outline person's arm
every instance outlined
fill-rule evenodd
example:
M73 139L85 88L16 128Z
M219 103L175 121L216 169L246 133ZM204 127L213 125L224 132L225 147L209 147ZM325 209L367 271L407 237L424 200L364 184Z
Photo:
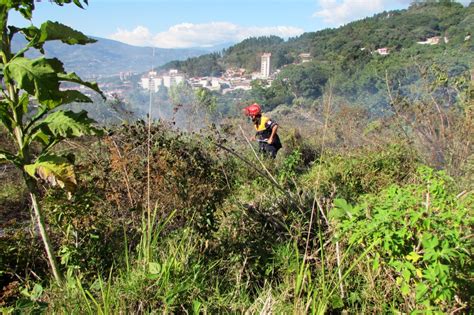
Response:
M270 137L269 137L267 142L268 144L272 144L273 142L274 136L275 136L277 132L278 126L276 123L272 128L272 131Z

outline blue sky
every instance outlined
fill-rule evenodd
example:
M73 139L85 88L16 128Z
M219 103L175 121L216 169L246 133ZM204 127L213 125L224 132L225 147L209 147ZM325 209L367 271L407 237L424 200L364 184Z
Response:
M37 25L46 20L58 21L91 36L113 39L137 46L150 46L170 48L208 47L225 43L237 42L252 36L275 35L285 38L297 36L305 32L340 26L349 22L387 10L407 8L411 0L238 0L89 0L89 6L82 10L72 5L60 7L43 0L36 3L36 9L34 13L33 24ZM15 25L26 25L18 16L13 15L11 22ZM461 3L466 5L472 0L462 0Z

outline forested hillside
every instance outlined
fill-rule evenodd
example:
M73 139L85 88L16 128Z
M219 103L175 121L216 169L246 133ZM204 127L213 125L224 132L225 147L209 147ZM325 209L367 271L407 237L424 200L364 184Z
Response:
M260 64L260 55L264 52L272 52L272 70L282 70L277 76L273 86L257 95L268 110L282 104L291 105L296 99L298 104L307 103L321 96L323 90L328 87L329 78L334 93L356 103L362 104L377 113L387 108L386 94L388 78L390 88L401 91L406 96L411 89L422 84L424 69L434 65L447 71L451 78L468 74L473 65L474 55L474 41L469 36L474 28L474 3L465 8L459 3L448 1L414 3L406 10L383 12L372 17L351 23L336 29L328 29L312 33L306 33L298 37L285 41L277 37L250 38L225 50L220 54L213 54L167 64L164 68L177 68L192 76L218 75L226 69L234 67L247 69L247 72L258 71ZM423 45L418 43L439 35L441 41L436 45ZM309 63L301 64L299 54L308 52L313 60ZM376 50L380 48L387 48L390 55L379 55Z

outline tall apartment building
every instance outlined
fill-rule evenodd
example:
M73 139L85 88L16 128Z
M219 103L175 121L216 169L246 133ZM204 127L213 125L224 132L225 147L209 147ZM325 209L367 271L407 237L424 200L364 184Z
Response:
M169 88L172 86L177 85L184 81L184 76L178 74L178 70L170 69L168 75L158 76L157 72L152 70L148 74L141 78L141 84L142 88L146 90L150 90L156 93L162 86Z
M141 85L143 89L150 90L156 93L159 89L163 82L162 78L158 77L156 72L152 70L145 76L141 79Z
M262 78L267 78L270 76L271 62L270 64L271 57L271 53L263 53L263 54L261 57L261 69L260 74Z

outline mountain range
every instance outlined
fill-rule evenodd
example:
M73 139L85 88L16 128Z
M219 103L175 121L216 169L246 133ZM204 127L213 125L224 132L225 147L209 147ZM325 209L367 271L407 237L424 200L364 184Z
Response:
M121 72L128 72L141 73L164 64L173 60L184 60L188 58L202 55L213 51L220 50L231 44L220 47L177 49L170 49L132 46L118 41L103 38L91 37L98 41L94 43L86 45L76 45L70 46L57 41L48 42L45 46L45 55L50 58L55 56L64 63L65 67L68 72L75 72L84 79L107 77L117 75ZM24 39L18 37L14 37L13 46L14 51L19 50L25 43ZM38 52L33 51L29 53L30 57L40 56Z

